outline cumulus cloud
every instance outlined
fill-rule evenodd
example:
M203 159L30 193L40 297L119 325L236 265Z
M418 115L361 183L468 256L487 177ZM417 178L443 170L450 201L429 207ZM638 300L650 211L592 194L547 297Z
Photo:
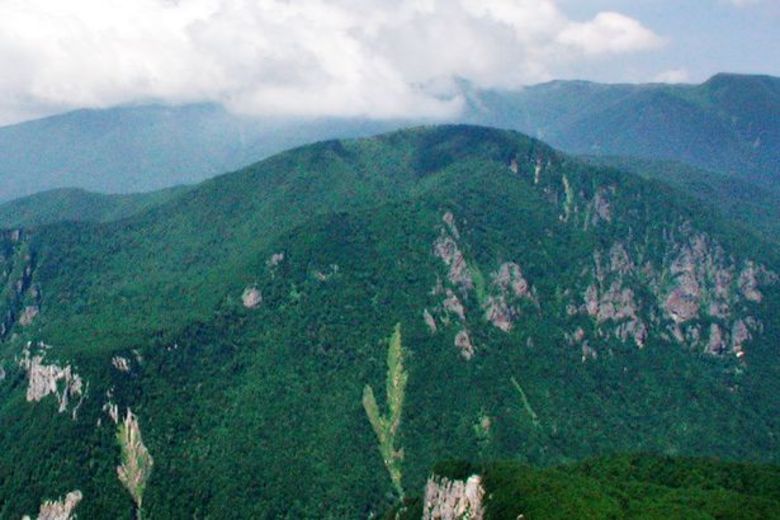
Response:
M458 111L461 101L454 86L454 79L465 79L479 86L510 88L549 79L569 63L605 56L649 50L663 44L661 39L637 20L615 12L603 12L586 21L569 19L553 0L209 0L0 0L0 78L0 121L5 122L29 114L80 107L102 107L125 103L155 101L178 103L215 100L240 113L258 114L364 116L383 118L404 116L443 117Z

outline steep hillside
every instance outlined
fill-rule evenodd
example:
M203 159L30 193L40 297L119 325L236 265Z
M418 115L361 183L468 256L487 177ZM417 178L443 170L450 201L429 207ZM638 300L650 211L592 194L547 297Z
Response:
M780 244L780 187L774 189L768 186L761 186L739 178L728 176L689 166L681 162L607 156L587 156L582 159L597 165L614 167L620 170L635 173L645 178L659 180L687 194L717 211L726 219L741 226L746 231L757 235L768 241Z
M162 204L187 191L190 187L174 187L154 192L123 195L107 195L89 192L79 189L63 189L48 191L14 200L0 205L0 227L6 228L25 227L33 227L63 221L105 222L124 218L149 208Z
M161 205L121 221L104 223L61 223L3 234L3 374L0 390L0 515L14 518L37 511L44 501L80 497L76 512L86 518L129 518L137 509L158 518L353 518L379 514L396 502L400 493L421 490L435 461L456 457L477 461L510 458L540 466L569 462L600 454L635 450L768 461L778 461L777 344L780 322L779 261L772 249L723 223L691 199L633 175L584 164L520 134L477 127L451 126L414 129L356 141L329 141L286 152L238 172L216 178Z

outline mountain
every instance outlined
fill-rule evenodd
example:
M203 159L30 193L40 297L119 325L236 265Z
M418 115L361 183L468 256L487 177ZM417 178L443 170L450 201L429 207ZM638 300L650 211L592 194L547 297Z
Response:
M516 92L472 90L467 120L489 125L516 129L538 137L568 152L672 160L712 171L725 173L760 185L777 187L780 174L780 77L719 74L700 85L626 84L606 85L580 81L556 81L526 88Z
M0 202L57 188L78 188L105 193L125 193L149 191L198 182L223 172L238 168L290 147L325 138L362 136L395 127L399 123L350 120L250 118L233 115L215 104L177 106L133 106L99 110L83 110L0 128Z
M65 188L43 192L11 201L0 205L0 227L6 228L25 227L34 227L61 221L79 221L102 222L118 220L163 203L187 191L188 186L169 188L154 192L123 195L106 195L73 188L69 189Z
M405 495L420 495L435 461L457 458L482 462L508 458L538 467L577 462L595 455L641 451L762 462L778 462L777 338L780 331L779 257L776 248L740 231L689 196L636 175L583 162L518 133L471 126L421 127L360 140L323 142L279 154L247 168L211 179L161 204L114 222L67 222L3 231L1 245L0 517L18 518L56 503L86 518L130 518L141 510L148 517L351 518L381 514Z
M566 152L670 160L745 180L761 187L776 188L780 173L780 78L720 73L701 85L618 85L573 81L557 81L513 91L483 90L464 82L459 87L467 99L465 112L452 121L518 130L544 140ZM226 171L231 171L288 148L317 140L365 136L410 125L410 121L379 121L363 119L321 119L251 118L234 115L215 105L145 106L80 111L0 128L0 202L55 188L79 188L106 193L139 192L198 182Z

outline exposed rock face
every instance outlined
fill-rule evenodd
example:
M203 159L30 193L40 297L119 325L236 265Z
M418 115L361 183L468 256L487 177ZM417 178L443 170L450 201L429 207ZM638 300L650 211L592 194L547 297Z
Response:
M523 299L537 304L536 293L524 276L520 265L514 262L503 262L491 276L491 283L485 286L480 272L476 265L469 267L458 242L460 236L454 215L447 211L442 218L444 224L440 229L440 235L433 243L433 254L441 260L448 269L445 282L438 278L431 295L436 296L445 295L440 305L436 305L426 322L432 331L438 318L444 326L450 325L452 315L462 324L455 338L455 344L464 359L471 359L474 354L474 347L466 326L469 316L464 302L478 302L483 312L484 319L502 331L509 333L520 314L520 303ZM483 285L476 287L475 278Z
M543 165L542 160L541 158L536 160L536 162L534 166L534 185L538 185L541 179L541 175L543 170Z
M423 319L432 335L437 332L437 327L436 322L434 318L426 307L423 312Z
M614 243L607 254L595 251L593 269L584 274L590 279L583 293L583 306L569 305L566 310L570 316L579 313L589 315L596 324L595 335L600 339L616 338L624 342L631 338L638 347L644 346L651 330L662 331L658 337L717 355L730 352L739 357L744 356L744 346L763 325L749 314L750 306L762 302L761 287L778 281L776 275L751 261L745 261L741 269L733 258L727 256L721 246L706 235L695 231L685 224L666 231L660 242L652 245L663 252L663 261L656 265L643 257L648 244ZM586 353L586 338L578 343Z
M445 310L454 314L458 317L460 321L465 321L465 309L459 299L457 295L453 293L451 289L446 289L445 293L446 297L442 303L443 307Z
M447 211L443 216L442 219L447 226L449 231L456 240L460 239L460 235L455 222L455 218L452 212Z
M339 270L339 266L336 264L331 264L327 271L315 271L314 276L318 281L322 282L326 282L328 281L337 274Z
M25 327L31 325L33 321L39 313L39 307L36 305L31 305L26 307L25 307L20 316L18 321L19 325Z
M242 303L244 307L249 309L253 309L259 306L262 301L262 296L260 291L255 287L247 287L242 294Z
M505 298L500 296L489 296L485 304L485 319L492 323L496 327L502 331L507 333L511 331L514 321L516 317L516 313L514 309L508 305Z
M504 332L510 332L521 311L515 304L522 299L530 301L536 301L530 285L524 277L520 266L514 262L505 262L492 275L491 294L482 306L485 311L485 319Z
M500 267L492 276L494 285L503 293L511 291L516 298L529 297L529 290L530 286L523 276L521 268L517 263L511 262L505 262Z
M726 346L721 329L718 325L713 323L710 326L709 336L707 348L708 353L717 355L723 353Z
M121 356L114 356L112 359L112 365L118 370L126 373L130 371L130 367L128 359Z
M732 327L732 334L731 343L732 351L739 357L745 354L743 348L744 343L752 339L752 337L749 326L754 324L750 318L745 320L739 320L735 321Z
M82 494L78 489L67 494L65 498L58 501L45 501L41 506L36 520L70 520L74 518L73 512L83 498ZM28 515L22 518L23 520L31 518Z
M762 281L764 284L777 282L777 276L771 273L764 268L756 266L753 261L748 261L739 275L738 283L741 294L749 301L759 303L763 300L763 295L759 289L759 285Z
M470 360L474 355L475 350L468 331L465 329L461 329L456 335L454 341L455 347L459 350L462 357L467 360Z
M608 197L611 190L604 188L599 188L596 192L592 201L592 206L593 212L590 223L594 226L598 225L601 220L608 223L612 221L612 210L610 201Z
M618 243L611 248L605 262L602 254L596 252L594 255L593 282L588 286L583 295L584 304L581 310L594 319L604 335L618 338L624 342L631 338L640 349L644 346L647 338L648 327L638 314L639 306L633 290L628 285L626 277L635 267L623 245ZM583 355L592 358L592 348L583 344Z
M30 354L30 344L23 352L23 357L19 362L20 367L27 371L28 385L26 396L27 402L38 402L50 394L56 397L59 405L58 410L60 414L67 411L72 400L79 398L79 402L75 406L72 412L74 417L83 397L84 383L81 377L68 365L61 367L56 364L44 364L44 352L47 347L41 344L42 353L34 355Z
M484 516L484 510L483 501L485 493L482 484L480 475L472 475L465 482L460 480L450 480L446 478L433 476L429 479L426 485L423 507L423 520L482 520Z
M268 268L272 269L276 267L284 260L285 256L284 252L280 252L272 254L270 258L265 262Z
M464 256L460 250L455 240L447 236L441 236L434 244L434 251L436 255L443 260L445 264L449 267L448 278L451 283L465 290L470 290L474 287L472 278Z
M119 420L119 413L118 406L113 400L113 388L106 391L106 401L102 407L102 411L108 414L114 424L118 424Z

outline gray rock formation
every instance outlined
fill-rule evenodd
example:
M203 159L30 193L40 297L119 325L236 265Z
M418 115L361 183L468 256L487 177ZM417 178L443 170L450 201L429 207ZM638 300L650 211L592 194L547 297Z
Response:
M36 520L70 520L76 517L73 512L84 496L78 489L67 494L64 498L57 501L45 501L40 507ZM25 516L22 520L30 520L30 516Z
M79 401L74 406L72 412L74 417L84 395L84 383L82 379L69 364L63 367L56 364L44 364L44 358L47 347L41 343L38 354L32 355L30 351L31 344L24 349L22 358L19 362L19 366L25 370L27 374L28 384L26 398L28 402L37 402L49 395L53 395L57 398L59 414L67 411L72 401L78 397Z
M426 484L423 506L423 520L482 520L484 516L484 507L483 503L485 492L479 475L472 475L466 480L450 480L444 477L431 476Z
M242 303L244 307L249 309L253 309L259 306L262 301L262 295L260 291L254 286L250 286L245 289L242 294Z

